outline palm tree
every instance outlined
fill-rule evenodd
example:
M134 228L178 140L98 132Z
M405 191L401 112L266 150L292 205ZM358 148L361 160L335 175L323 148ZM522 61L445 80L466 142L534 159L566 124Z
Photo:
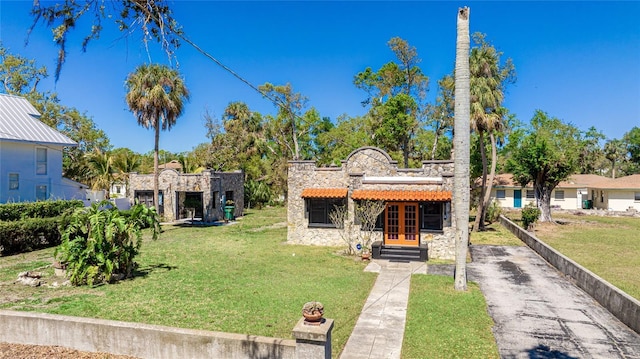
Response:
M91 184L92 190L105 190L106 194L106 198L109 198L109 193L111 185L113 181L112 158L108 152L103 152L97 146L94 150L86 155L88 164L91 174Z
M127 91L126 100L130 110L134 115L140 125L146 128L153 128L155 132L154 153L154 204L158 209L159 199L158 166L158 158L160 130L170 130L175 123L177 118L183 113L185 100L189 100L189 92L184 81L177 71L166 66L157 64L147 65L143 64L127 77L126 84Z
M129 190L129 175L131 172L135 172L139 170L141 163L141 159L139 155L132 151L128 149L123 149L123 150L114 155L113 167L116 171L114 177L118 180L124 182L127 194Z
M470 11L469 7L458 8L457 22L456 58L455 69L455 94L454 127L454 209L456 229L456 266L454 284L456 290L462 291L467 289L466 262L467 257L469 229L468 224L469 210L470 136L470 81L469 58L470 39L469 34L469 15Z
M611 165L611 178L616 178L616 167L620 167L618 166L626 160L627 150L623 141L618 139L613 139L605 143L604 148L605 155L606 159L610 161Z
M504 65L500 66L500 53L486 41L483 34L475 33L473 37L475 43L479 45L471 50L469 62L470 66L471 122L471 127L478 135L479 146L482 162L482 178L481 193L476 218L473 229L475 231L484 229L484 221L486 210L490 200L490 194L496 167L497 157L497 146L495 134L503 130L504 126L503 118L506 111L502 106L504 98L504 87L509 83L513 82L515 77L513 64L509 58ZM491 142L492 161L491 166L491 173L487 181L488 168L485 147L485 134L488 134Z

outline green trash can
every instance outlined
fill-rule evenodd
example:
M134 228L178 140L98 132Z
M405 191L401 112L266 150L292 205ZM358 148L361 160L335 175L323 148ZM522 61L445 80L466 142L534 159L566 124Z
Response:
M224 216L226 220L233 220L234 206L225 206L224 209Z
M589 200L583 200L582 205L582 209L587 209L589 208L588 205Z

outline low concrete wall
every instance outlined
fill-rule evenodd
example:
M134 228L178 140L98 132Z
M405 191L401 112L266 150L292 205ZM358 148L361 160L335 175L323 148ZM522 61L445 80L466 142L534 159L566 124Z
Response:
M175 328L145 324L27 312L19 312L0 310L0 342L36 345L56 345L89 352L103 352L151 359L170 358L271 358L296 359L296 340L279 339L246 335Z
M535 251L548 262L560 271L572 279L576 285L586 292L604 307L620 320L636 332L640 333L640 302L572 260L558 252L546 244L505 217L500 215L500 223L508 229Z

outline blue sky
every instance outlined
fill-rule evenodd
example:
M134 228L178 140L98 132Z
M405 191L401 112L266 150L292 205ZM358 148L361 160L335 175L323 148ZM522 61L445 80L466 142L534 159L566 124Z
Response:
M470 6L470 32L482 32L505 56L514 59L518 81L508 88L504 105L523 122L528 122L537 108L585 130L593 125L608 138L620 138L634 126L640 126L640 22L636 19L640 9L639 1L611 2L572 1L560 2L495 1L491 2L427 1L394 2L376 1L274 2L173 1L174 14L191 40L256 86L268 82L275 84L291 83L294 90L309 98L308 105L334 120L341 114L362 115L366 110L359 104L367 95L352 84L354 75L370 66L375 70L395 58L386 43L397 35L417 48L423 72L430 77L429 102L435 98L437 80L452 71L455 58L456 14L458 7ZM52 80L57 49L52 42L50 29L37 26L25 47L26 33L32 21L29 15L32 0L16 1L0 0L0 39L10 52L35 60L49 69L51 77L40 84L40 90L56 91L64 104L86 112L107 135L115 147L127 147L143 154L153 149L153 132L139 126L126 106L124 82L128 73L149 59L137 33L125 38L107 21L100 39L89 44L87 53L80 52L80 40L87 28L77 28L68 46L69 54L57 84ZM276 114L274 105L185 43L177 53L180 70L192 95L185 112L171 131L161 133L160 147L171 152L189 151L207 139L202 117L206 109L218 118L230 101L243 101L253 110L266 114ZM167 58L152 45L152 61L166 64Z

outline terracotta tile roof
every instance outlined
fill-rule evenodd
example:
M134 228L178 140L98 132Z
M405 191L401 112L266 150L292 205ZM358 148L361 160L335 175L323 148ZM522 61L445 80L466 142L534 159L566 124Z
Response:
M342 198L346 197L348 192L347 188L304 188L300 197L305 198Z
M352 199L357 200L375 200L398 201L449 201L452 199L452 195L450 191L427 191L405 190L369 190L362 189L358 190L353 190Z

